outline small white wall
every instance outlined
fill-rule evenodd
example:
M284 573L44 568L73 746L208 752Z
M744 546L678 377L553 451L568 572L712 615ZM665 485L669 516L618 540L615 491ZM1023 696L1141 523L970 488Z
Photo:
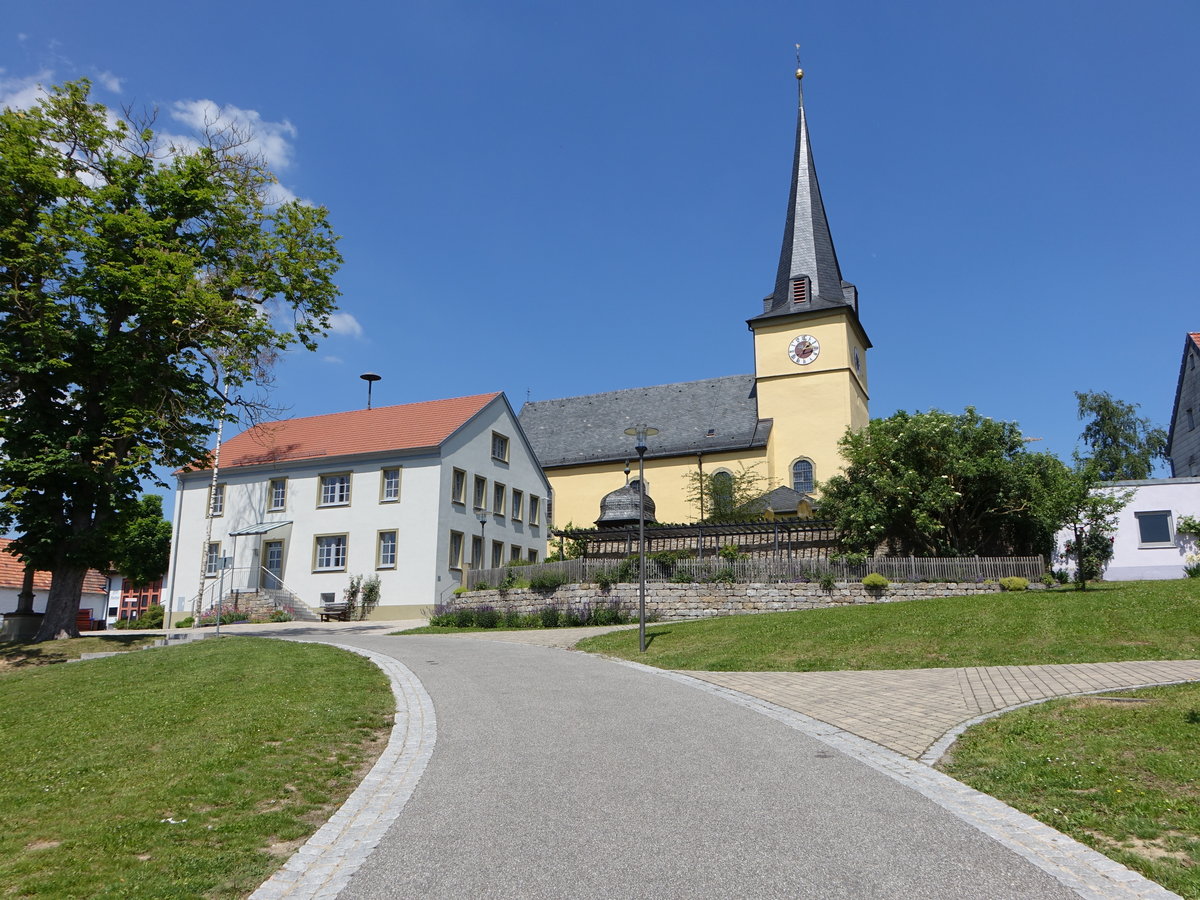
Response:
M107 594L85 592L81 595L80 610L91 610L93 619L105 620L107 611ZM0 587L0 615L15 612L18 604L18 596L20 592L20 587ZM33 609L34 613L45 613L47 602L47 591L35 591Z
M1186 577L1183 568L1188 554L1200 552L1194 540L1178 534L1175 524L1181 515L1200 516L1200 477L1192 478L1175 478L1111 483L1107 486L1135 491L1133 499L1118 515L1113 547L1114 555L1104 574L1104 579L1114 581L1171 579ZM1170 515L1172 547L1147 547L1142 545L1137 513L1167 511ZM1059 551L1073 536L1068 529L1058 533L1057 546ZM1073 572L1073 563L1066 562L1064 567Z

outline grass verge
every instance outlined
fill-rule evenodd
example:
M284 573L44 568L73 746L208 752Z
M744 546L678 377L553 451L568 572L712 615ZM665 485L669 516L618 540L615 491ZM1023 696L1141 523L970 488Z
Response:
M582 640L578 648L673 669L721 671L819 671L1067 663L1132 660L1189 659L1200 656L1200 579L1170 581L1105 583L1083 592L1071 590L1039 591L942 598L794 612L736 616L682 623L666 623L647 628L648 651L639 654L637 632L615 632Z
M1091 697L1061 700L1013 711L969 729L938 768L979 790L990 794L1128 866L1184 897L1200 898L1200 753L1200 685L1190 684L1113 694L1113 699Z
M70 666L47 666L0 674L0 734L4 735L5 778L0 781L0 881L11 894L63 897L237 897L247 895L284 861L348 794L383 747L394 706L386 677L366 659L324 646L230 636L163 650L128 654Z
M83 653L112 652L138 649L153 643L160 635L94 635L65 640L53 640L40 643L0 642L0 672L11 669L64 662L73 659L79 659Z

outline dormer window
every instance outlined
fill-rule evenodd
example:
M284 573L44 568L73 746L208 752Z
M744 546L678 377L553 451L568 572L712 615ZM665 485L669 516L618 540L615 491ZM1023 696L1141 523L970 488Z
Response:
M809 301L810 289L810 283L808 278L803 276L792 281L791 286L791 291L792 301L794 305L804 304Z

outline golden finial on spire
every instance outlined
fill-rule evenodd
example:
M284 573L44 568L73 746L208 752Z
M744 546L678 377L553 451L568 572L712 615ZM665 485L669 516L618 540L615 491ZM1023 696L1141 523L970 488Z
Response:
M795 43L797 67L795 75L798 80L801 80L804 76L804 72L800 65L800 45Z

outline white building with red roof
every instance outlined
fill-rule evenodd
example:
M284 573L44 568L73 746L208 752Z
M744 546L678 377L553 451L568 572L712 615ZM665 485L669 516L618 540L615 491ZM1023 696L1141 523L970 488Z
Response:
M540 561L547 545L549 484L503 392L466 397L353 411L260 424L225 442L220 449L215 485L211 467L177 473L171 565L165 596L174 620L190 614L200 596L202 609L210 609L220 594L225 604L274 597L286 606L296 597L312 610L329 601L340 602L352 576L380 576L381 596L375 619L420 615L460 586L464 567L495 567L516 559Z
M18 607L18 597L22 589L26 566L22 561L9 551L10 539L0 537L0 616L15 612ZM103 622L107 619L109 579L98 570L89 569L84 580L79 612L89 615L92 622ZM34 600L33 611L44 614L52 577L50 572L35 571L33 581Z

